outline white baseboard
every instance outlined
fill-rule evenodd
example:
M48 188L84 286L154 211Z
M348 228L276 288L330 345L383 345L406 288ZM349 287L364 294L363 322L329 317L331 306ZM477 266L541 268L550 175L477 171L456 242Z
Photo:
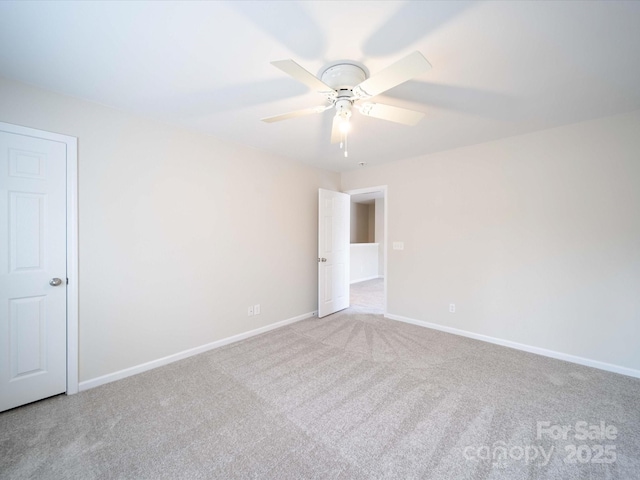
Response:
M377 275L373 276L367 277L357 279L350 281L350 284L353 284L362 282L375 279L382 278L382 277L381 277Z
M85 381L79 383L79 390L83 391L153 369L220 347L276 329L317 315L317 311L314 311L294 317L246 332L219 340L197 347L180 352L116 372Z
M386 318L445 332L511 348L548 357L582 365L595 368L636 378L640 378L640 370L633 369L586 358L564 353L493 337L464 330L445 326L389 313L384 315Z

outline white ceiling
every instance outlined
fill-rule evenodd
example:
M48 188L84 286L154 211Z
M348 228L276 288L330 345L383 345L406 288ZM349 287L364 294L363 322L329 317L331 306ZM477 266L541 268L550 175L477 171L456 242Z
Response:
M640 1L472 2L292 1L280 2L45 2L1 1L0 6L0 75L190 128L335 171L355 169L362 160L369 166L594 118L640 109ZM331 111L268 125L259 118L322 104L324 98L270 65L269 61L291 58L316 75L329 63L345 58L364 63L372 74L415 50L421 51L434 67L429 71L375 99L380 102L425 111L426 117L414 128L354 114L349 142L349 159L343 158L338 146L329 144Z

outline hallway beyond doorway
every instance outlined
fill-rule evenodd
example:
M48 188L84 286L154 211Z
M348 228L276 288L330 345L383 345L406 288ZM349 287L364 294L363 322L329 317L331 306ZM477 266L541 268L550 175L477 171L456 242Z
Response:
M384 278L370 280L356 283L350 285L350 306L349 310L353 312L361 313L384 314Z

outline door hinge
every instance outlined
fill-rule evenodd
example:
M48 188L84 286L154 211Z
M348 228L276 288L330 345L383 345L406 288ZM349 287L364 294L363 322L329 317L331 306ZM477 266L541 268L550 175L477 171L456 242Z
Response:
M67 276L66 281L67 286L69 283L69 279Z

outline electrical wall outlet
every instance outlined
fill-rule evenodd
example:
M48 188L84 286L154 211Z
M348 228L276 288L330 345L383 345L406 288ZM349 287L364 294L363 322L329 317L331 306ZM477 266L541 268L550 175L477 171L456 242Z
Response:
M259 315L261 312L261 308L260 304L255 304L253 308L254 312L254 315Z
M453 304L449 304L449 312L451 313L455 313L456 309L456 305L452 303Z
M254 314L254 308L253 306L249 306L248 309L248 316L253 316Z

